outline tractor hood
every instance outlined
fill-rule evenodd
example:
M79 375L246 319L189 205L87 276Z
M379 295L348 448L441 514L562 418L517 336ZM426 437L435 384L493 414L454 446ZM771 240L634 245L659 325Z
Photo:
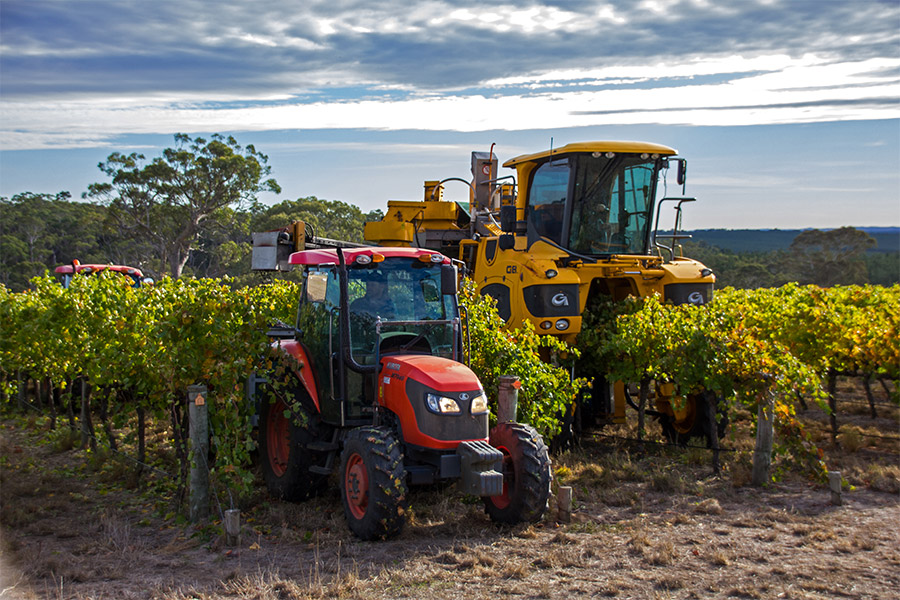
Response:
M480 389L481 385L477 377L471 369L465 365L449 359L427 355L390 355L381 358L382 368L381 375L384 380L389 378L405 380L410 378L430 388L447 392L462 392Z
M466 366L449 359L425 355L398 354L385 356L381 362L382 368L378 376L378 402L397 416L405 442L419 447L445 451L455 450L460 441L487 440L489 415L484 404L480 409L474 408L478 400L484 401L484 393L480 382L474 373ZM455 410L446 412L437 405L448 402ZM429 400L434 403L429 409Z

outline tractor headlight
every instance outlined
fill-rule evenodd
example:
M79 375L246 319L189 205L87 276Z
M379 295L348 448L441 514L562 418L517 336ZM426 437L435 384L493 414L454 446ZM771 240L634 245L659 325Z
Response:
M486 395L483 392L473 398L471 404L470 410L471 414L476 415L484 414L488 412L488 403Z
M460 413L460 408L458 404L454 399L430 393L426 395L426 405L430 411L440 414L456 414Z

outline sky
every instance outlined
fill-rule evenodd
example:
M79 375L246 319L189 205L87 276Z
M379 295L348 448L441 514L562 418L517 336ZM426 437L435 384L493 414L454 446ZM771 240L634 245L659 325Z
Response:
M424 180L469 177L470 152L494 150L500 161L582 140L638 140L668 144L689 161L687 194L699 199L685 210L685 228L827 228L845 226L900 226L900 0L727 0L541 1L510 4L460 1L357 0L251 2L184 0L0 0L0 196L68 191L78 199L91 183L107 181L96 165L113 152L140 153L151 159L174 144L174 134L228 134L266 154L283 193L259 196L266 203L309 196L354 203L366 211L385 207L388 199L420 200ZM467 187L449 182L444 198L467 201Z

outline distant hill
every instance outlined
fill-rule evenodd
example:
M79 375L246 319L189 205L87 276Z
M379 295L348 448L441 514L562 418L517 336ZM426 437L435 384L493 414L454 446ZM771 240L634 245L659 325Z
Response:
M765 252L787 249L797 235L805 230L790 230L768 229L759 230L743 229L702 229L684 232L692 235L691 242L704 242L712 246L737 252ZM900 251L900 227L856 227L876 239L878 245L870 252L895 252Z

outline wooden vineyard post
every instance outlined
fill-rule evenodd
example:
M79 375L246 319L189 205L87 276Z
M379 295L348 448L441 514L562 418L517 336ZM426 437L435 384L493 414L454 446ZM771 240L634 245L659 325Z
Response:
M567 523L571 522L572 512L572 507L573 491L571 486L560 486L558 490L557 501L557 505L558 515L557 520L561 523Z
M752 472L752 485L761 486L769 482L769 469L771 464L774 441L774 394L771 390L767 390L760 397L758 409L757 430Z
M225 542L227 546L231 547L240 546L240 509L228 509L224 511Z
M518 376L508 375L499 376L498 397L498 411L497 415L499 423L509 423L516 422L517 416L517 402L518 390L521 386Z
M840 471L828 471L829 486L831 493L831 503L836 506L840 506L843 504L842 499L842 477Z
M190 464L190 520L195 523L209 517L209 472L207 462L209 443L207 411L206 399L207 395L207 387L202 385L190 385L188 389L188 401L190 448L189 456Z
M706 401L707 414L705 416L707 420L708 431L710 432L710 444L712 451L712 465L714 474L718 476L721 470L720 465L720 453L718 423L716 418L718 402L716 394L710 391L705 391L704 394Z

